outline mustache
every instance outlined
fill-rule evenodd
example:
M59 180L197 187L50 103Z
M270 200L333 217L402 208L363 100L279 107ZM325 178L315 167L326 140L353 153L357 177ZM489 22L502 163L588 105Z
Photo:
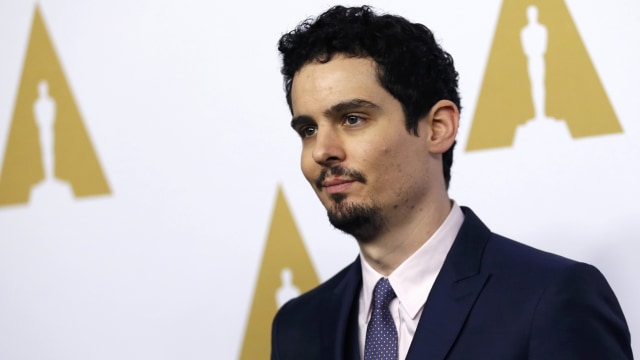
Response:
M317 189L321 189L323 183L325 179L331 176L338 176L345 177L350 180L357 181L366 184L367 180L363 173L357 170L348 169L340 165L335 165L328 167L324 167L319 175L316 179L314 183Z

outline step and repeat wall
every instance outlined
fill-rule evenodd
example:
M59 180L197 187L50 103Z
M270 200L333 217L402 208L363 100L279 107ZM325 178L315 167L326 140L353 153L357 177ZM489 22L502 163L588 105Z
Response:
M271 318L281 303L329 278L358 255L356 241L329 226L325 212L299 171L300 140L289 127L290 116L282 88L276 41L299 22L336 4L317 0L303 2L273 1L228 2L159 0L155 1L0 0L0 359L267 359ZM526 0L456 1L372 0L373 7L426 24L455 59L459 71L463 110L449 194L460 204L469 206L496 232L548 251L596 265L606 276L619 297L634 339L640 329L639 244L640 152L637 89L640 82L640 3L633 1Z

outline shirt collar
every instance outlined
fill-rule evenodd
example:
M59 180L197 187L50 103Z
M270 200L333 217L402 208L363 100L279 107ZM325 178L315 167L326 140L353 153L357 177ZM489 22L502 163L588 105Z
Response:
M464 216L458 204L452 200L452 208L446 219L427 241L388 276L390 283L396 294L399 302L413 319L418 315L426 301L430 290L438 274L464 220ZM378 280L383 276L375 270L367 263L362 254L360 253L363 283L362 290L364 310L368 320L370 316L372 292Z

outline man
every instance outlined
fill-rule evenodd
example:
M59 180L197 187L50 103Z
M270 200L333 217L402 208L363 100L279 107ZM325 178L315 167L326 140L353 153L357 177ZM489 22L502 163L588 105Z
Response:
M291 125L302 139L301 168L326 209L332 225L356 237L361 253L355 262L315 289L283 305L273 322L271 359L509 359L632 359L629 332L619 304L603 276L594 267L540 251L490 232L470 209L459 207L447 194L460 106L456 73L451 57L440 48L427 28L396 16L378 15L367 7L354 8L334 7L314 20L307 20L279 40L287 100L293 115Z

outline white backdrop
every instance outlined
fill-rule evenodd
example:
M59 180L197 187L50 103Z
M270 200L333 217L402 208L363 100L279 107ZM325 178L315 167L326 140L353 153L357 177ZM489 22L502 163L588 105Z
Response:
M214 2L201 0L107 1L41 0L39 6L112 194L47 203L0 206L0 359L233 359L239 356L278 185L282 186L320 280L325 280L357 256L355 241L331 228L320 204L299 171L299 140L289 127L290 116L283 95L276 41L305 17L318 14L335 3L322 1ZM635 258L640 250L637 203L640 199L640 124L637 113L637 87L640 80L640 3L631 0L593 1L565 0L623 129L624 133L556 142L543 139L535 146L464 152L502 1L453 1L379 0L371 5L428 25L455 59L460 75L463 110L450 194L461 204L470 206L494 231L532 245L598 266L616 291L634 336L640 328L639 262ZM4 156L36 2L0 0L0 165ZM636 340L633 352L640 353Z

